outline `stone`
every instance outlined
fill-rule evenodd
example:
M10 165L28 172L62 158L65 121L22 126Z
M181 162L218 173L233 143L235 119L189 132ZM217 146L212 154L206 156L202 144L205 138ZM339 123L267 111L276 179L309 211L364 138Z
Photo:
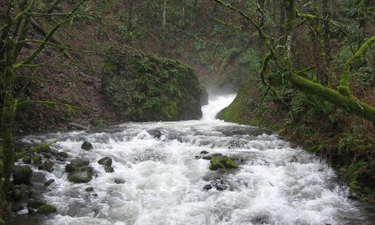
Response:
M47 159L48 160L45 160L39 168L41 170L47 171L48 172L52 172L54 170L53 167L53 162L51 160Z
M68 176L68 180L73 183L87 183L91 181L92 177L93 174L91 172L87 171L77 171L70 173Z
M49 186L54 182L56 181L54 179L50 179L44 183L45 184L43 185L48 187Z
M112 159L109 157L105 157L101 159L98 161L99 164L110 167L112 164Z
M203 189L204 190L208 191L208 190L212 189L212 185L208 184L204 186Z
M120 178L115 178L114 182L117 184L124 184L126 181L124 179Z
M211 158L211 163L209 169L212 170L225 169L229 169L238 168L238 166L232 159L227 156L222 156L216 157L216 156Z
M88 192L90 192L94 191L94 188L93 187L90 187L86 188L87 193Z
M203 155L209 154L209 152L204 150L199 153Z
M33 161L32 160L30 155L27 155L22 158L23 163L28 164L29 164Z
M75 166L80 167L84 166L88 166L90 163L90 161L89 160L79 159L73 159L71 162L72 165Z
M64 159L69 158L69 154L65 152L58 152L57 155L58 156L62 158L66 158Z
M155 138L159 139L162 135L161 131L157 129L154 129L146 131L152 136Z
M31 176L33 172L31 168L29 166L25 165L23 166L15 166L14 168L13 177L14 181L12 181L16 184L24 184L29 183Z
M90 161L81 159L74 159L70 162L71 163L66 165L65 169L67 173L72 173L72 172L88 170L87 167L90 163Z
M93 146L90 142L86 141L81 145L81 149L89 151L88 150L94 149L93 148Z
M44 184L46 181L46 177L44 173L42 172L34 172L31 176L30 180L31 184L35 185L38 184Z
M36 210L43 205L47 204L46 203L46 202L42 200L38 200L32 199L27 202L27 207L29 211Z
M57 211L57 210L54 206L47 204L45 204L41 206L37 209L37 213L42 214L49 214L56 213Z
M106 173L113 173L114 172L114 168L110 166L105 166L105 169Z

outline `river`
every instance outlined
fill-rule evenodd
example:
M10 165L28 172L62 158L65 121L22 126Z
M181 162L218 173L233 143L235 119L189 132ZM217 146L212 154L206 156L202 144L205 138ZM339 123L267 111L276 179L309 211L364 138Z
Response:
M105 129L99 132L68 132L43 135L31 135L24 138L23 142L36 143L59 139L53 148L66 151L71 157L88 159L96 174L90 182L85 184L74 184L67 181L64 161L54 161L54 171L46 174L47 178L56 180L44 195L44 200L56 207L59 214L36 220L41 224L66 225L79 225L83 224L96 225L133 225L234 225L267 224L281 225L298 224L367 224L363 207L358 203L348 199L349 188L339 182L334 171L322 160L300 148L291 148L289 143L279 138L277 134L264 133L256 127L234 124L215 119L216 113L233 101L234 95L211 97L208 105L202 107L203 115L202 120L164 122L127 123ZM225 172L209 171L210 160L202 159L207 153L211 154L218 153L230 156L239 163L239 169ZM98 159L109 156L113 161L114 173L106 173L102 165L97 164ZM80 149L83 140L91 142L95 148L88 151ZM116 184L114 179L122 179L123 183ZM95 190L89 192L85 190L91 187Z

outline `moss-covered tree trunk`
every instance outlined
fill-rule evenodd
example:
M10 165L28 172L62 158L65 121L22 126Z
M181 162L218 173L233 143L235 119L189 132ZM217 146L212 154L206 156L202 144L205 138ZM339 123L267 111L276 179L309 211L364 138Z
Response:
M14 72L13 68L14 56L14 46L13 35L14 16L15 4L14 0L8 0L7 5L8 9L6 17L6 25L9 26L8 32L5 39L5 65L4 72L2 78L2 83L4 102L2 116L2 135L3 141L2 145L3 161L1 170L0 183L0 202L1 206L0 210L0 221L6 217L7 213L7 204L6 197L8 190L10 177L12 173L13 169L13 126L15 107L15 101L13 96L14 88Z

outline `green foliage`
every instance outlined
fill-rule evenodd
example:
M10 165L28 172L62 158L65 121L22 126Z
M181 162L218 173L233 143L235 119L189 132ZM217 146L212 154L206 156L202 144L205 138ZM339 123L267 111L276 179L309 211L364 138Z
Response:
M126 51L121 52L110 49L107 54L106 62L103 68L103 86L104 92L117 113L122 118L126 120L146 121L155 120L175 120L182 115L191 116L197 116L198 110L200 115L200 105L199 100L203 92L198 82L196 75L192 69L175 60L159 57L155 55L148 55ZM187 115L190 107L194 107L196 111L190 111L191 115ZM186 106L185 110L181 109Z

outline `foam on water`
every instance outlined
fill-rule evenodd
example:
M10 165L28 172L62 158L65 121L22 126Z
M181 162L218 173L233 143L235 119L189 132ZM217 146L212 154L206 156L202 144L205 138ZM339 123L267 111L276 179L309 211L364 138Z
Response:
M26 137L25 141L60 138L53 147L62 150L74 157L89 159L97 175L88 184L72 184L67 181L64 169L67 162L56 162L54 173L46 175L51 178L56 180L50 187L50 191L45 195L45 200L57 207L59 214L49 219L44 223L58 225L93 224L180 225L219 224L223 225L244 224L344 224L356 217L360 217L360 213L353 202L347 199L348 188L337 183L334 171L318 158L299 149L291 149L288 143L280 139L275 135L255 135L251 132L257 128L215 120L215 115L233 100L234 95L218 97L210 101L209 105L202 107L204 115L201 120L175 122L127 123L100 133L75 132ZM243 159L238 170L228 173L213 172L208 169L210 161L196 158L202 150L212 153L220 153ZM222 192L213 188L207 191L202 189L216 179L224 180L231 187ZM115 173L106 173L103 167L96 162L106 156L112 157ZM84 139L90 141L94 147L90 152L79 149ZM149 129L158 129L163 135L159 138L155 138L148 133ZM126 180L124 184L113 183L117 177ZM85 192L87 187L94 187L94 192Z

